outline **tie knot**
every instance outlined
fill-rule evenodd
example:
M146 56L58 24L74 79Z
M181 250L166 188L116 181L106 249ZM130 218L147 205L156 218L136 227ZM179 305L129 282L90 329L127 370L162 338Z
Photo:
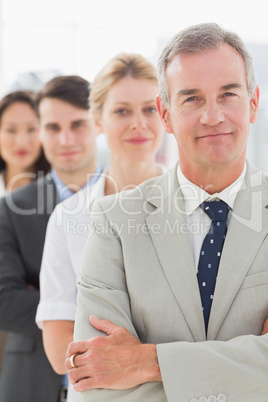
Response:
M227 204L223 201L219 200L221 201L217 201L203 202L200 206L206 214L210 217L212 221L226 221L229 208Z

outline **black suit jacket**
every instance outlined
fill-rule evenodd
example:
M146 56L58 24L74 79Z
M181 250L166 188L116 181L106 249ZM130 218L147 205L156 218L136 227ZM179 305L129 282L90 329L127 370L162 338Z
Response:
M6 346L5 354L0 385L0 402L56 402L57 400L61 381L61 377L54 372L44 352L42 340L42 333L35 324L36 309L39 302L39 275L47 223L50 215L58 201L55 188L50 173L27 186L12 192L0 200L0 329L10 333Z

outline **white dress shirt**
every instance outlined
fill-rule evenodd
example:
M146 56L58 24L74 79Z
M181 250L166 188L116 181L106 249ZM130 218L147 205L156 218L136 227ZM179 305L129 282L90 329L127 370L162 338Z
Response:
M192 247L196 270L198 266L200 251L205 237L211 225L211 220L207 214L199 206L205 201L211 201L217 199L224 201L230 208L227 218L227 228L230 221L232 212L236 197L242 185L246 172L246 163L243 170L243 171L236 181L219 193L210 194L187 179L180 170L180 166L178 165L177 173L183 197L185 210L191 245Z

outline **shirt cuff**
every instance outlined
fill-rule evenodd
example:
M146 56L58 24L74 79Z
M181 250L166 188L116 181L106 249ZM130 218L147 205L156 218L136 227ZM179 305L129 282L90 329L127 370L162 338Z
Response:
M42 302L38 306L35 320L38 327L41 329L43 328L43 322L46 321L62 320L67 321L75 321L76 305L75 305L71 303L47 303Z

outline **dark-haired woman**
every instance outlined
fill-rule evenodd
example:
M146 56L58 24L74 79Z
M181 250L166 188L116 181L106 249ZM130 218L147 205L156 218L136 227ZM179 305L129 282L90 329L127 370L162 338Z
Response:
M23 91L17 91L9 94L2 98L0 102L0 197L6 192L27 184L38 176L38 171L45 173L49 170L49 165L44 156L39 138L39 134L38 119L35 110L31 92Z

